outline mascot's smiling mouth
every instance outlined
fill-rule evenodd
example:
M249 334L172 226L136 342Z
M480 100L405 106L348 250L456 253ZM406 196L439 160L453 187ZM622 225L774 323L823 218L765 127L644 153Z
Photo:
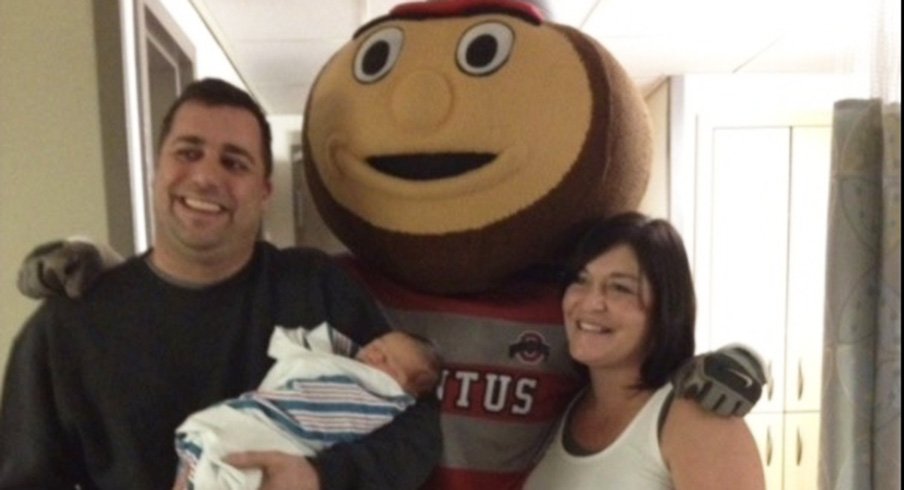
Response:
M367 163L373 168L381 173L408 180L421 181L426 181L458 176L482 167L495 160L496 155L489 153L431 153L429 154L413 154L378 156L367 158Z

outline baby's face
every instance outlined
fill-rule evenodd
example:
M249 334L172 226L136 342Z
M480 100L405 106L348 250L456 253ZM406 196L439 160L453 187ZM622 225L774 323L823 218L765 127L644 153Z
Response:
M418 374L430 370L429 364L420 347L415 341L406 335L399 332L390 332L372 341L361 349L357 354L356 359L388 374L400 384L405 392L414 396L419 396L413 386L413 381Z

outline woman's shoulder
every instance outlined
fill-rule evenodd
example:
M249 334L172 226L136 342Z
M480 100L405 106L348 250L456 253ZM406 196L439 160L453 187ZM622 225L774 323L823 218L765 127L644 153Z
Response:
M732 434L749 433L743 418L734 416L723 416L704 410L696 400L685 398L675 397L668 409L668 414L663 429L663 443L672 439L679 444L683 441L698 439L717 439Z
M743 418L735 416L722 416L706 411L693 399L675 398L671 405L662 431L661 444L662 454L678 488L719 488L720 482L738 478L744 482L742 488L763 489L763 476L757 448L752 435ZM686 485L677 485L680 481Z

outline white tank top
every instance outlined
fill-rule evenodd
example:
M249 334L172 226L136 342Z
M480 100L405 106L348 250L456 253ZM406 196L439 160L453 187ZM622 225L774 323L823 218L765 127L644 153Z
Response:
M667 468L661 454L658 437L658 421L662 406L671 390L671 385L667 384L655 392L631 422L612 444L600 452L581 456L569 454L563 446L563 433L564 421L581 395L573 400L558 425L555 436L542 459L530 474L523 489L528 490L599 490L604 489L623 490L670 490L674 488Z

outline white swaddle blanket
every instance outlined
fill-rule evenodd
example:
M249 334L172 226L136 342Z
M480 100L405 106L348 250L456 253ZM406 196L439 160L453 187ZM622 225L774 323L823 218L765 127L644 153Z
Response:
M267 353L276 361L257 390L223 402L191 415L176 431L176 450L189 475L189 488L196 490L253 490L259 488L262 476L260 471L243 471L224 463L222 458L231 453L247 451L278 451L307 457L337 442L354 440L386 424L415 402L388 374L348 357L354 348L349 340L324 323L309 331L300 328L290 329L275 327Z

